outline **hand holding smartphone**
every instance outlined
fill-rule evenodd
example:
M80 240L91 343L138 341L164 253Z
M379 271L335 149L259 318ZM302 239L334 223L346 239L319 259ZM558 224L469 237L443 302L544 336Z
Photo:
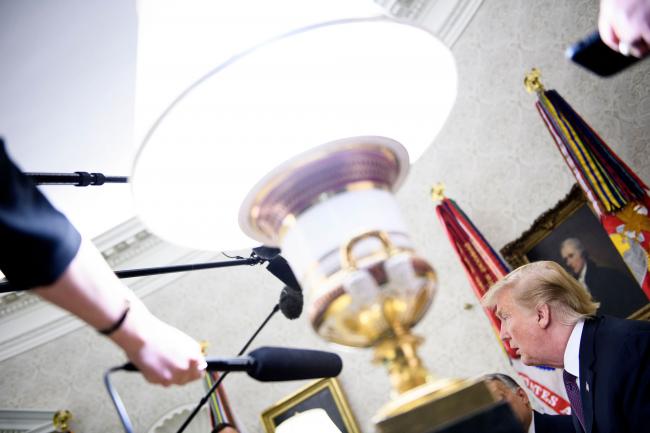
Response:
M584 68L602 77L609 77L621 71L635 63L640 59L636 57L626 56L608 47L600 38L598 30L584 39L570 46L565 53L567 57Z

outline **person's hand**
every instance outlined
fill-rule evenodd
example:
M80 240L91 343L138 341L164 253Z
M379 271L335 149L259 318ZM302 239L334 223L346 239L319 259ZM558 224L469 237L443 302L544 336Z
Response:
M36 294L74 314L96 329L108 332L113 326L117 326L116 330L108 333L109 337L125 351L128 357L149 382L165 385L183 384L201 377L206 365L205 359L197 342L177 329L163 322L150 313L146 307L126 286L119 281L96 248L89 242L84 240L77 254L61 276L51 285L32 289ZM127 299L130 305L128 313L122 323L118 322L126 307Z
M601 39L611 48L625 55L630 55L641 58L650 53L650 0L601 0L599 16L599 31Z
M136 301L129 312L124 323L110 338L124 350L131 362L136 365L147 381L165 386L176 384L180 385L201 378L207 365L199 344L193 339L179 330L163 322L151 314L144 305Z

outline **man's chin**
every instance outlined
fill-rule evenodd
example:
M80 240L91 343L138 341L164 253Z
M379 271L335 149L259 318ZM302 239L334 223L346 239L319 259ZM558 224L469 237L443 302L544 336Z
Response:
M524 354L520 354L521 358L520 358L522 363L529 366L533 366L540 365L540 363L535 361L536 360L532 359L526 355Z

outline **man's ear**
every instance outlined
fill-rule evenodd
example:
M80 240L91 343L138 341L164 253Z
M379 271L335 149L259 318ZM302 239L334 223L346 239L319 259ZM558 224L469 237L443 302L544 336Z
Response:
M550 316L551 314L550 309L548 304L544 303L536 307L537 319L538 324L540 328L545 329L549 326L551 318Z

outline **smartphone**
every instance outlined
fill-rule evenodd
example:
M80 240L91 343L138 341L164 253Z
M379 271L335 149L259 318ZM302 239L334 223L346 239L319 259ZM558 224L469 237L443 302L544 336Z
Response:
M584 68L602 77L609 77L623 70L641 59L631 56L626 56L608 47L601 39L597 30L584 39L570 46L565 53L567 57Z

